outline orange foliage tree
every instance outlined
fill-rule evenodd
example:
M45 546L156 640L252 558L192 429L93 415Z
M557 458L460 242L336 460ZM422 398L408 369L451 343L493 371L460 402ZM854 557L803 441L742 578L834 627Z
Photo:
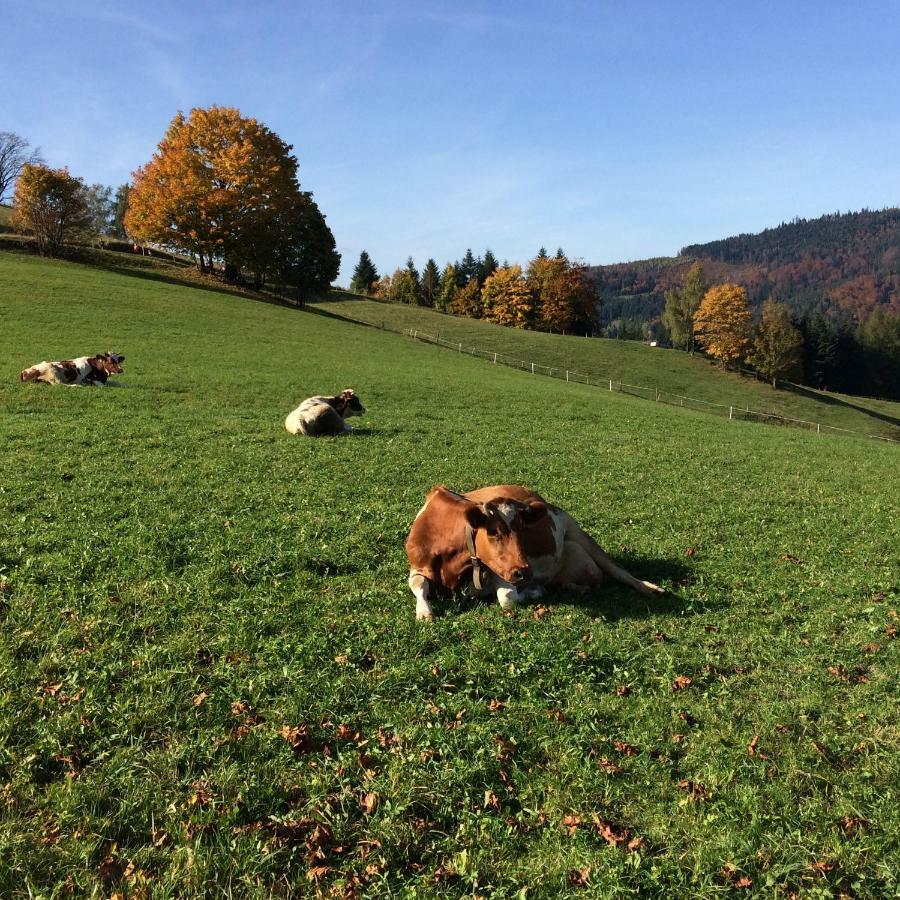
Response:
M230 266L248 268L259 281L285 246L303 228L304 212L312 202L310 195L301 193L297 177L297 161L288 145L279 136L253 118L244 117L234 108L213 106L208 109L194 108L188 117L176 114L151 161L134 173L125 223L128 234L138 241L155 241L196 255L202 272L211 270L216 259Z
M694 330L698 340L710 355L720 360L723 366L729 366L744 359L750 344L752 318L749 308L746 289L736 284L722 284L709 289L702 299L694 316Z
M596 305L598 298L595 282L591 279L585 265L569 261L566 256L538 256L529 263L526 280L534 299L533 324L543 329L565 333L581 328L591 330L596 321Z
M477 278L473 277L462 287L457 289L451 301L450 309L453 314L475 318L481 318L483 310L480 289Z
M55 256L72 235L86 228L90 220L86 189L83 181L70 175L66 168L53 169L43 165L26 163L21 170L14 193L12 225L18 230L33 233L41 255Z
M482 289L483 319L502 325L520 328L525 328L530 324L533 304L532 297L522 273L521 267L517 265L498 268L486 279Z

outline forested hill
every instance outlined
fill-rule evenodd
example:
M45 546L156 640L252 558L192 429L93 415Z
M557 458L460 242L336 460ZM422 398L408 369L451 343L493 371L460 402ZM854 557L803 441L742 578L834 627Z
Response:
M864 322L876 307L900 315L900 208L825 215L816 219L797 219L754 235L744 234L712 242L685 246L678 257L648 260L594 268L605 306L603 318L607 326L617 320L650 322L657 318L663 309L665 291L678 284L691 263L701 260L708 283L734 282L744 285L754 306L771 296L787 304L798 315L820 312L837 321Z

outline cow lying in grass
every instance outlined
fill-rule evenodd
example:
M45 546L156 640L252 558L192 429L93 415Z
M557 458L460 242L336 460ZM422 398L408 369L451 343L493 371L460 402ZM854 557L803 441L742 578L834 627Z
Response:
M538 494L517 485L485 487L461 495L441 486L433 488L413 523L406 545L410 568L409 585L416 598L416 619L433 618L432 599L461 589L476 596L495 595L504 610L523 599L533 599L542 595L545 586L586 589L613 579L647 596L663 594L665 590L650 582L639 580L614 563L564 510L546 503Z
M106 385L111 374L119 374L123 372L121 364L125 357L115 352L108 352L101 355L56 361L44 361L20 372L20 379L24 382L34 381L72 386L77 385L91 385L102 386Z
M366 411L353 389L346 389L334 397L317 396L306 399L285 418L285 427L292 434L302 433L310 436L337 435L350 432L353 428L344 420L349 417L363 415Z

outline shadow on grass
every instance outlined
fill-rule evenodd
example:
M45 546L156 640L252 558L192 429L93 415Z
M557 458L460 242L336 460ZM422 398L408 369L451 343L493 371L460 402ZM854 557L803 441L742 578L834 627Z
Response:
M888 415L855 403L850 402L844 399L798 385L790 383L784 383L782 387L794 394L828 405L846 408L863 413L877 420L900 428L900 418Z
M621 619L642 619L660 615L692 615L715 609L719 604L692 600L688 605L676 591L693 583L693 571L683 561L676 559L654 559L643 557L639 560L614 560L636 577L671 586L664 595L648 597L616 582L609 582L583 594L551 587L543 598L523 603L516 608L527 614L529 609L540 607L577 607L590 617L613 621ZM451 601L438 601L436 613L439 617L455 615L496 603L492 598L477 598L459 595Z

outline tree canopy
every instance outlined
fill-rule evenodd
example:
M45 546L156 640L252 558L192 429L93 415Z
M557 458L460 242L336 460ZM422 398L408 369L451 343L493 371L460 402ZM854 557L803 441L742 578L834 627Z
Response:
M196 255L202 270L211 270L217 260L235 269L248 268L258 286L270 275L286 268L296 272L298 259L314 262L319 274L307 281L318 282L333 268L334 242L324 238L327 226L310 193L301 191L297 176L297 162L288 144L256 119L242 116L236 108L213 106L207 109L194 108L187 117L179 113L172 121L151 161L134 173L125 220L126 230L137 240L161 243ZM326 257L320 260L311 255L321 249Z
M90 225L90 214L87 202L87 192L83 181L70 175L66 168L53 169L43 165L27 163L21 169L14 196L13 226L20 230L30 232L34 235L40 254L50 256L57 255L65 243Z
M361 251L359 260L354 270L350 286L350 291L361 294L371 294L374 283L378 281L379 276L376 268L367 251Z
M755 329L746 361L761 375L772 383L773 388L777 386L777 378L797 378L802 371L801 358L802 336L792 321L790 313L784 305L772 300L767 300L763 307L761 318Z
M9 197L13 190L16 182L26 164L36 165L45 165L38 148L30 149L30 143L24 138L12 132L0 131L0 202L4 202Z
M694 316L694 327L699 341L710 355L720 360L724 367L743 360L749 347L752 317L749 309L746 290L737 284L723 284L712 288L705 294Z

